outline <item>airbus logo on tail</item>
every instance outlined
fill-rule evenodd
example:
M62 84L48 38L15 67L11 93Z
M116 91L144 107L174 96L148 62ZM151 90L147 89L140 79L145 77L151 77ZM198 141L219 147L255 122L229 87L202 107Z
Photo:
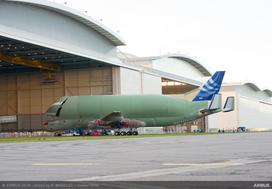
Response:
M195 101L206 101L211 100L214 95L218 93L221 87L225 72L226 71L217 71L204 85L201 89L197 96L192 100Z

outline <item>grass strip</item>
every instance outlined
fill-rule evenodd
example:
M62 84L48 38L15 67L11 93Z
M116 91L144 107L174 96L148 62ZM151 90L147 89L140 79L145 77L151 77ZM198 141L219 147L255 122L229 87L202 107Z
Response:
M71 141L88 140L92 140L111 139L119 139L136 138L140 138L157 137L176 136L188 136L205 135L218 134L216 133L178 133L174 134L150 134L131 136L63 136L59 137L55 136L45 137L28 137L8 138L0 138L0 143L10 143L29 142L46 142L67 141Z

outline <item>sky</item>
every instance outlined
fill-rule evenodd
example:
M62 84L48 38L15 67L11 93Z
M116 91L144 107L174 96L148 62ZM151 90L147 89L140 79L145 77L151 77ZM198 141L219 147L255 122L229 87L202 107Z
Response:
M179 53L191 57L199 62L212 73L218 70L226 70L225 82L253 82L262 89L272 89L272 0L113 0L54 0L59 3L66 2L66 6L79 10L92 17L100 21L112 30L118 33L125 41L127 45L119 48L122 51L141 56L151 56L162 55L170 53Z

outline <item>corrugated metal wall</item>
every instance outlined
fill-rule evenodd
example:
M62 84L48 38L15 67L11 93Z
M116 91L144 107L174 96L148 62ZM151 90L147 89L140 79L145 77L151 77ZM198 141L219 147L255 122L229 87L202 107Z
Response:
M60 97L63 96L88 95L95 95L112 94L112 67L105 67L101 68L94 68L79 70L71 70L56 74L56 83L44 83L43 80L42 73L16 74L0 74L0 115L17 115L18 121L17 128L20 130L29 130L31 129L36 130L42 127L43 119L43 115L46 111L48 107ZM2 130L14 129L16 127L9 125L2 125Z
M261 131L268 130L272 131L272 104L267 102L267 103L258 100L243 96L240 96L239 101L239 126L244 127L245 127L252 130L252 131L256 131L260 130Z
M17 113L17 90L16 77L13 75L8 75L4 76L0 76L0 115L16 115ZM5 123L4 126L11 130L15 130L17 127L18 126L14 123ZM1 123L0 125L1 127Z

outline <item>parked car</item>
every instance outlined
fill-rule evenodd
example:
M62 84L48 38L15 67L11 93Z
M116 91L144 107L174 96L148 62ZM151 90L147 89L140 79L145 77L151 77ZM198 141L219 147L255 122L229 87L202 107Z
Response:
M61 136L80 136L80 134L79 133L75 131L71 131L71 132L61 134Z
M102 132L98 130L94 130L90 132L89 135L92 136L101 136L102 134Z

